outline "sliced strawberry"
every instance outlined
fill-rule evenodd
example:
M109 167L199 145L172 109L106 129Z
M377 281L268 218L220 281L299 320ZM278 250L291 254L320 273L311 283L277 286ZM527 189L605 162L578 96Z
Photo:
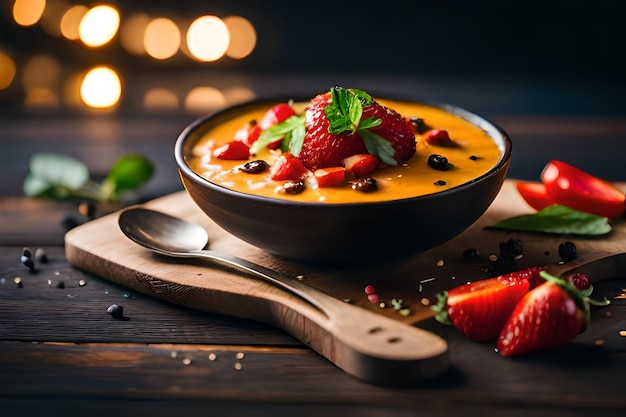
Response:
M321 168L314 171L313 174L316 180L319 187L322 188L338 186L344 182L345 174L345 167L329 167L327 168Z
M553 199L548 194L545 186L542 182L526 181L519 181L514 184L521 196L529 206L536 210L540 210L555 203Z
M426 132L424 136L424 140L429 144L435 146L455 147L459 145L451 139L447 130L439 129L432 129Z
M214 150L213 155L217 158L225 160L246 160L250 157L249 150L249 146L242 142L237 140L234 140L221 146Z
M373 155L369 154L357 154L343 159L342 164L347 170L357 177L365 177L369 175L375 171L378 166L380 162L379 158Z
M452 324L472 340L477 341L491 341L497 338L502 327L509 317L518 302L529 290L530 284L526 273L522 274L511 273L504 275L464 284L438 295L439 302L432 308L437 314L435 319L446 324Z
M304 178L308 172L308 171L297 157L290 153L286 152L281 155L271 169L270 174L270 179L279 181L284 180L298 181Z
M234 139L242 142L250 146L257 140L261 132L261 127L256 121L252 121L247 124L236 131Z
M276 105L269 109L259 123L260 128L264 130L274 125L282 122L286 120L290 117L296 115L295 110L289 104L285 103L280 104Z

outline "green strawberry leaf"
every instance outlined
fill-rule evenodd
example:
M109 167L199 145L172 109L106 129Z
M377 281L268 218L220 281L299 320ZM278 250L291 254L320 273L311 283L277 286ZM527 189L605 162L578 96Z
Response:
M494 228L520 231L539 232L551 234L590 235L607 235L612 229L610 224L608 218L595 215L575 210L565 206L556 204L547 207L533 214L521 215L508 218L495 223L487 228Z

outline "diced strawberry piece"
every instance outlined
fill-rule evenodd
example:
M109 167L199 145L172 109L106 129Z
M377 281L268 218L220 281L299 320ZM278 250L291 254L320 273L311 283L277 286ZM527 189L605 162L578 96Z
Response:
M214 150L213 155L217 158L224 160L246 160L250 157L249 150L249 146L242 142L241 141L233 140Z
M328 168L322 168L315 170L313 174L316 179L318 186L321 188L337 186L343 183L345 176L345 167L330 167Z
M270 172L270 179L275 180L286 180L297 181L302 179L307 175L308 171L297 157L290 153L286 152L281 155L273 166Z
M282 122L286 120L290 117L296 115L295 111L289 104L285 103L281 103L269 109L259 123L260 128L264 130L274 125Z
M426 132L424 136L424 140L429 144L435 146L445 146L452 147L458 145L451 139L447 130L439 129L433 129L427 132Z
M259 124L255 122L256 123L249 123L238 130L235 134L234 139L242 142L250 146L257 140L261 132L261 128Z
M357 177L364 177L369 175L375 171L379 164L380 160L376 156L369 154L357 154L346 158L342 160L343 165L347 170L351 172Z

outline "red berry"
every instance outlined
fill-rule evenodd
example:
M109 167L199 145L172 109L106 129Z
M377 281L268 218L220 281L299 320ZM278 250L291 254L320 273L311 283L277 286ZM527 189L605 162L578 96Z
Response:
M452 141L447 130L437 129L432 129L424 134L424 139L428 144L436 146L457 146L457 144Z
M285 180L298 181L304 178L309 171L304 167L299 159L292 154L287 152L282 154L277 160L270 172L270 179L275 180Z
M242 142L250 146L257 140L261 132L261 128L258 123L254 122L250 122L238 130L236 131L234 139Z
M367 285L364 290L365 294L369 295L372 294L376 293L375 287L372 285Z
M579 290L583 291L587 289L591 286L591 283L588 275L583 273L576 273L569 277L570 282Z
M213 151L213 155L217 158L224 160L246 160L250 157L249 150L249 146L240 141L234 140L219 147Z
M314 171L313 174L317 182L319 188L323 188L337 186L343 183L345 176L345 168L341 167L331 167L327 168L321 168Z
M260 128L264 130L274 125L282 122L286 120L290 117L296 115L295 111L289 104L285 103L281 103L269 109L259 123Z
M342 163L346 170L350 171L354 176L359 177L365 177L369 175L375 171L378 166L380 161L378 157L370 154L357 154L343 159Z
M351 134L350 132L336 133L329 133L330 124L325 114L325 107L332 102L332 97L330 93L319 95L312 99L305 110L305 123L306 131L301 152L299 156L306 167L312 170L333 166L340 166L345 158L358 154L369 154L368 150L358 132ZM394 150L393 159L398 163L404 163L416 153L416 141L412 130L403 117L393 110L387 108L374 101L369 104L363 105L361 121L371 117L382 120L380 124L367 130L389 141Z

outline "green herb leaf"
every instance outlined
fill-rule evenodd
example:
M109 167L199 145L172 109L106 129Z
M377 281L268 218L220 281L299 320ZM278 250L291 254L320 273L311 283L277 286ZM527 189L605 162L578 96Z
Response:
M610 224L608 218L598 216L588 213L578 211L562 205L554 204L532 214L511 217L498 222L488 227L501 229L521 231L538 232L553 234L588 235L601 235L608 234L612 229Z
M395 150L389 141L374 133L366 129L359 129L358 133L363 140L367 150L371 154L377 156L385 163L391 166L397 166L397 161L393 157Z
M53 153L40 153L34 155L30 161L30 171L23 185L25 195L32 197L44 197L67 198L72 196L72 190L81 188L89 179L88 169L82 162L70 157Z
M252 145L250 151L252 154L256 154L262 149L266 147L271 143L283 137L287 139L287 144L291 147L302 147L302 142L304 135L300 135L300 133L305 131L304 120L304 115L296 116L294 115L282 122L274 125L262 131L257 140ZM293 133L294 131L298 131L294 137ZM286 138L289 134L290 138ZM293 143L295 138L296 143Z
M151 178L154 172L154 166L148 159L140 155L130 154L121 157L115 162L104 181L103 188L109 191L110 195L104 197L117 199L121 193L139 188Z

